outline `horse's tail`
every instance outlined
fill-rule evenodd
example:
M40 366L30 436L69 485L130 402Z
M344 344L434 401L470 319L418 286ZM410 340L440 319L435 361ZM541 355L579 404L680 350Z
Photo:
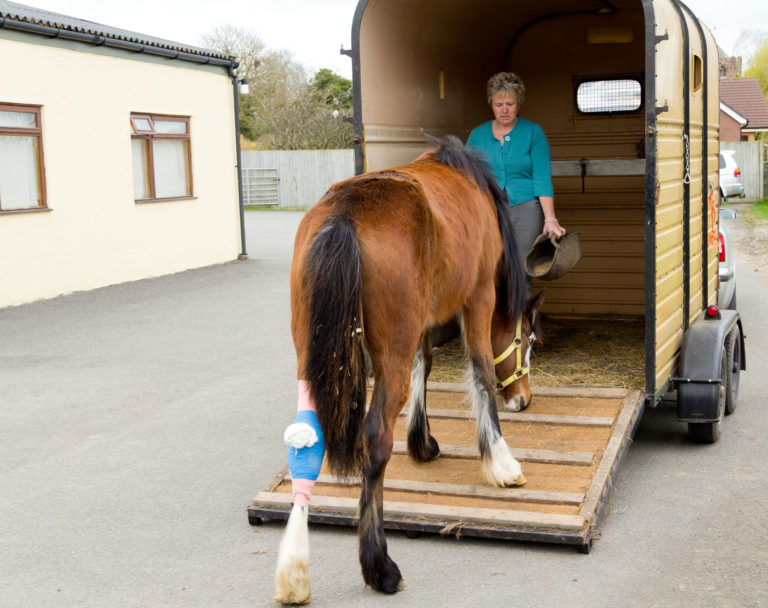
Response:
M361 471L362 447L361 432L366 400L366 371L363 341L361 255L355 224L346 213L342 212L328 218L314 240L307 255L303 275L309 299L309 321L307 362L305 371L324 436L329 466L334 473L345 477Z
M506 316L508 321L515 321L523 314L527 293L527 285L524 268L517 249L512 222L508 212L509 202L506 193L499 187L488 163L473 150L464 146L460 139L455 136L450 135L443 139L427 136L428 140L438 147L433 152L436 160L461 171L466 175L473 178L480 188L491 195L496 206L499 228L504 247L497 274L497 309Z

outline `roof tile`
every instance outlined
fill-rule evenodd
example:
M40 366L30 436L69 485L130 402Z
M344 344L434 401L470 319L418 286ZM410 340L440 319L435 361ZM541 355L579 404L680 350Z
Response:
M748 120L745 129L768 129L768 103L756 78L742 78L740 79L726 79L720 80L720 100L732 108Z

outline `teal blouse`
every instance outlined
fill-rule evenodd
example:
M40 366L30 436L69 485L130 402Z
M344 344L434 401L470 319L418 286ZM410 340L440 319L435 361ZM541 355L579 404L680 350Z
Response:
M549 144L540 125L518 116L518 120L511 132L506 135L504 145L495 138L492 131L492 121L485 122L472 130L466 144L478 151L488 160L499 185L508 194L510 205L519 204L540 196L554 197L552 182Z

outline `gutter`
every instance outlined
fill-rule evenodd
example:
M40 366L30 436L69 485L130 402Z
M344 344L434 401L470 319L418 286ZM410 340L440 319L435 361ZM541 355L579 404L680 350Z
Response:
M46 36L50 38L58 38L80 42L97 46L105 46L133 52L159 56L174 60L186 61L202 65L222 66L228 68L228 74L233 83L233 87L238 184L239 209L240 215L241 252L238 256L239 261L247 259L244 218L244 204L242 178L240 138L239 103L239 81L235 72L239 64L234 58L230 59L191 53L148 44L129 41L96 34L89 34L67 29L52 27L29 22L0 17L0 29L5 28Z
M160 56L172 59L188 61L199 64L229 67L233 64L237 65L237 61L216 57L196 54L143 43L134 42L95 34L88 34L72 30L58 28L22 21L0 17L0 28L7 28L47 36L51 38L60 38L101 46L114 47L119 49Z

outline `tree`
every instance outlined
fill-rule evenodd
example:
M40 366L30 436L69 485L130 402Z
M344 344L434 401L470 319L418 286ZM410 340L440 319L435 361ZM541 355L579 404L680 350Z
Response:
M249 83L255 81L258 68L261 63L266 47L263 41L255 32L230 25L221 25L216 27L210 32L201 36L201 43L204 47L237 57L239 64L237 71L239 77L247 79Z
M754 52L749 66L744 75L747 77L756 78L760 85L764 95L768 100L768 38L765 38L761 46Z
M249 94L240 96L240 134L261 149L319 149L352 147L354 134L351 126L341 119L351 105L351 82L327 69L320 70L310 81L306 68L294 60L290 52L269 50L255 33L233 26L219 26L211 33L203 37L203 44L218 51L236 56L239 61L238 76L248 78Z
M316 73L312 81L310 86L320 102L334 107L340 109L351 109L353 102L353 94L351 81L333 72L329 69L323 68Z
M757 51L768 39L768 31L751 28L741 30L738 40L734 46L734 56L742 56L744 67L751 67Z

